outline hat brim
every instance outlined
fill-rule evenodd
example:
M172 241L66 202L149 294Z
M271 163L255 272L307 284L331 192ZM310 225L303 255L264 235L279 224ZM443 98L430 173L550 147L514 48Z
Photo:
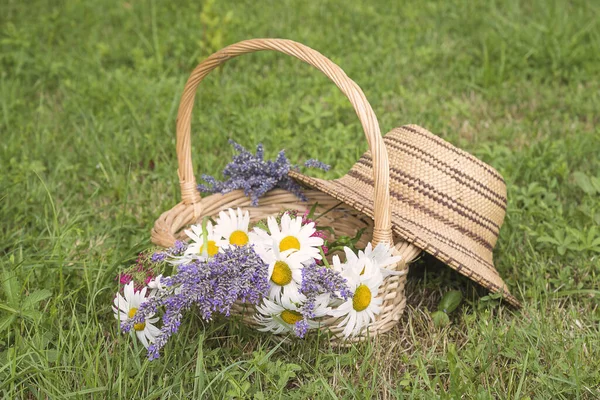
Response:
M497 235L491 240L487 240L478 234L477 229L470 230L468 225L457 224L449 214L462 211L430 194L433 186L426 176L412 176L407 168L395 169L395 157L391 156L393 152L398 153L398 148L390 148L391 142L399 135L405 135L408 130L417 128L422 132L435 136L419 127L409 126L399 128L384 137L390 158L391 176L390 193L392 201L392 230L399 237L413 244L494 293L501 293L506 301L519 308L521 304L510 292L494 266L492 252ZM310 177L295 171L290 172L290 176L308 186L328 194L369 217L374 218L373 189L373 175L370 152L366 152L346 175L336 180L325 180ZM491 168L460 149L455 149L460 151L460 155L467 158L472 162ZM436 136L433 146L452 146ZM429 206L432 201L436 201L435 207ZM502 220L494 225L499 229Z

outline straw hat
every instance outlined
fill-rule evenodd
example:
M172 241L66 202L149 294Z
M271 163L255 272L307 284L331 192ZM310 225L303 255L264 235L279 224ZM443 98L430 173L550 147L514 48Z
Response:
M496 243L506 210L506 187L502 176L494 169L468 153L454 146L428 131L416 125L397 127L383 137L389 158L392 229L395 234L437 258L454 269L495 293L501 293L511 305L520 306L518 300L512 295L494 267L492 251ZM316 179L296 172L289 173L292 177L309 186L324 192L371 217L374 216L373 174L371 152L367 151L344 177L333 180Z

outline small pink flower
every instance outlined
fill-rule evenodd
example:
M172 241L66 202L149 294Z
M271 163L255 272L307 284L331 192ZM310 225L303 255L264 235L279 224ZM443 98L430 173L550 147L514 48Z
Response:
M309 210L305 210L305 211L302 217L302 223L303 225L306 224L313 222L315 222L314 221L308 218L309 212Z
M142 289L147 286L146 285L141 283L135 283L134 286L134 292L138 292L142 290Z
M320 230L316 230L311 236L312 237L316 237L324 239L326 239L326 237L325 232Z
M119 279L119 283L123 285L129 284L132 281L133 277L129 274L120 274L118 278Z

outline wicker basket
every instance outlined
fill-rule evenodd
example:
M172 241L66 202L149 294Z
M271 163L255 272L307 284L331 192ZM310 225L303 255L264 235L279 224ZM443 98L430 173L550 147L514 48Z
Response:
M390 208L389 175L388 156L375 115L362 90L335 64L318 52L293 41L278 39L257 39L240 42L227 47L213 54L195 68L185 86L179 108L177 120L177 153L182 201L159 217L152 231L152 241L159 246L171 247L177 239L185 239L183 230L191 224L199 223L204 216L216 216L221 210L239 207L249 209L251 221L255 222L268 216L277 214L286 209L305 211L317 203L317 213L334 208L319 220L319 224L331 226L337 234L353 236L359 229L366 228L359 246L365 246L369 240L375 245L380 242L394 243L395 255L401 256L401 262L388 268L401 272L386 278L378 295L384 299L381 311L375 320L356 340L388 331L396 324L403 312L406 300L404 290L409 263L419 254L421 250L393 235ZM323 192L308 189L304 192L309 201L303 203L294 194L281 190L273 190L260 199L260 205L253 208L241 189L223 195L217 194L202 198L198 191L191 158L191 117L196 90L200 82L214 69L228 60L237 56L262 50L274 50L297 58L313 66L329 77L348 98L353 106L362 125L372 155L374 188L374 219L369 217ZM340 336L339 319L331 318L323 322L323 329L328 329L336 341ZM241 314L248 323L253 324L254 308L246 305L238 305L235 310Z

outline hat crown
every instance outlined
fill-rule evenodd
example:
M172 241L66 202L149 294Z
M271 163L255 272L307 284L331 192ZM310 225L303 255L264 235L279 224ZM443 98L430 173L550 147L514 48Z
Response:
M449 226L490 250L495 246L506 211L506 186L503 178L497 171L477 158L418 126L408 125L393 130L385 135L384 139L390 158L391 196L398 201L409 202L412 206L421 208L429 217Z

